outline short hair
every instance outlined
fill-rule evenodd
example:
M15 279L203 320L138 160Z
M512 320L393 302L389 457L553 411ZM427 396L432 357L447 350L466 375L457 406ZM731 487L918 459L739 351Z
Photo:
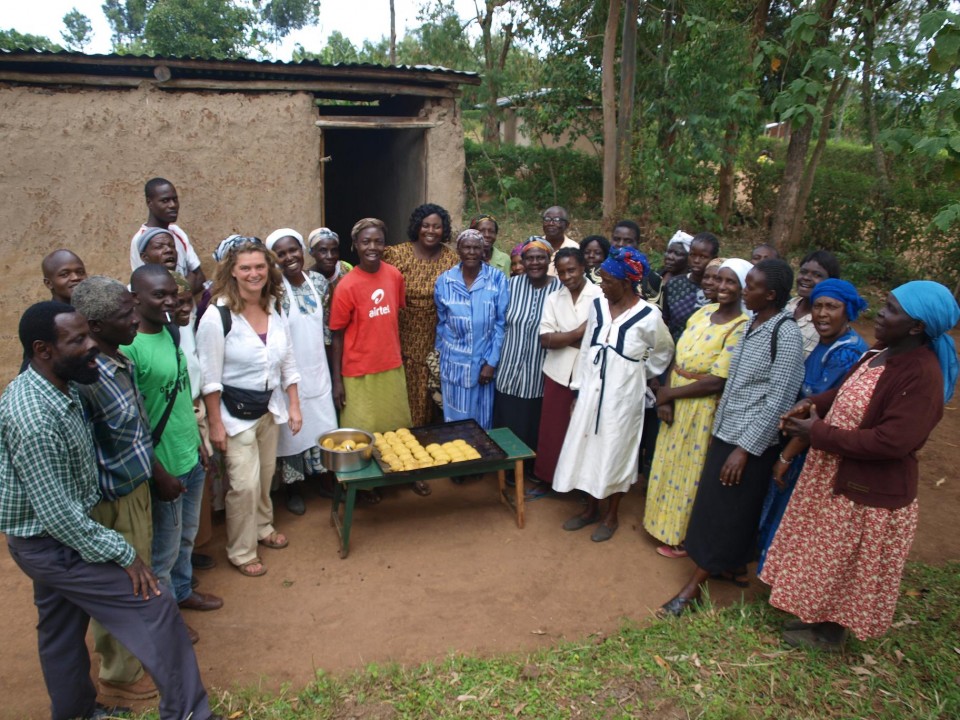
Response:
M369 228L374 227L380 230L386 240L387 226L382 220L375 218L363 218L355 223L355 224L351 230L351 238L355 243L361 231Z
M753 267L764 275L766 289L775 293L774 302L777 309L781 311L789 299L793 287L794 275L790 265L782 259L765 259Z
M758 249L762 248L766 248L773 254L773 258L776 259L781 258L779 250L773 245L769 243L761 243L753 247L754 252Z
M452 234L451 220L448 212L442 207L436 204L430 203L426 203L415 208L410 217L407 232L408 238L412 243L418 240L420 228L424 219L432 214L436 214L441 218L442 228L441 242L448 242Z
M614 231L621 226L627 228L633 232L636 238L636 242L639 244L642 239L641 231L639 225L633 221L628 219L624 219L617 222L614 227Z
M96 275L85 279L75 287L70 303L88 320L101 321L116 313L125 294L129 292L123 284L112 278Z
M83 264L82 259L75 253L69 249L61 248L48 253L42 260L41 265L41 270L44 277L48 277L55 269L54 264L60 257L67 256L78 261Z
M161 177L154 177L147 181L144 186L144 190L145 198L148 200L154 195L159 187L165 185L169 185L174 188L173 183L166 179Z
M822 266L827 272L829 278L841 278L841 269L839 261L830 251L822 250L816 250L806 255L800 262L800 266L812 261Z
M563 247L555 253L553 259L554 268L557 268L560 261L569 258L574 258L580 266L585 266L586 264L585 258L580 248L567 247Z
M25 357L29 360L34 357L33 344L37 341L55 343L57 339L56 317L62 314L77 312L72 305L55 301L43 301L30 306L21 317L18 328L19 339L22 345Z
M695 234L691 241L691 246L695 243L703 243L710 246L711 257L718 257L720 246L719 240L713 233L706 231Z
M136 293L137 286L147 278L165 276L173 280L172 274L166 266L154 263L148 263L141 266L132 272L130 280L130 287Z
M605 236L599 235L589 235L582 240L579 245L581 251L584 252L589 245L594 242L598 243L601 247L605 256L609 254L611 243Z

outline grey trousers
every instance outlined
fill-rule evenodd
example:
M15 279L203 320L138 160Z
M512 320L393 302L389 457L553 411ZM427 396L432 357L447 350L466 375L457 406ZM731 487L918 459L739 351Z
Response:
M161 697L159 707L161 720L207 720L211 715L206 692L202 684L195 654L171 590L162 586L160 596L145 600L133 594L130 578L120 566L114 563L91 564L83 561L76 551L52 538L24 538L7 537L11 556L24 573L34 581L34 601L40 615L37 627L40 662L51 703L52 720L90 717L95 708L97 691L90 677L90 662L85 637L90 618L95 619L138 658L157 686Z

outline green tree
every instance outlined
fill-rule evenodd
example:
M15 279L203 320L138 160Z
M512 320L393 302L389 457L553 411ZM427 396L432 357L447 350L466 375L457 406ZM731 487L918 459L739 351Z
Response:
M37 50L54 52L63 50L63 48L46 37L36 35L21 33L13 29L8 29L4 30L0 30L0 49L5 50Z
M61 31L61 36L65 43L68 49L75 50L82 52L91 39L92 31L92 26L88 17L74 8L63 16L63 21L65 29Z
M246 57L247 52L258 47L255 29L258 19L256 12L250 7L241 6L229 0L157 0L148 11L144 31L145 40L149 49L157 54L184 57L229 59Z
M264 2L260 0L255 0L255 6L259 11L261 21L267 29L269 37L273 42L277 42L294 30L315 24L319 21L320 0L268 0Z
M141 39L144 31L148 9L152 2L148 6L148 0L105 0L101 8L112 29L112 43L115 51L134 44Z

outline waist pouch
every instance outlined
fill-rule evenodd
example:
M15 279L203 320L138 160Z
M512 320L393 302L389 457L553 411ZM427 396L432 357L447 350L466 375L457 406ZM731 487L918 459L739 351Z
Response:
M268 404L273 390L253 390L224 385L221 394L221 398L228 412L234 417L240 419L257 419L268 412Z

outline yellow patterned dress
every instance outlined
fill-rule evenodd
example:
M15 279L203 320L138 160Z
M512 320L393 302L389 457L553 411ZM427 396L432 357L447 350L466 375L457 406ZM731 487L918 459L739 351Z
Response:
M674 422L670 425L661 422L647 490L644 527L649 534L666 544L676 546L684 540L708 447L715 413L720 394L700 398L678 399L674 401ZM676 367L691 375L710 375L727 378L732 354L744 332L747 317L743 314L721 325L711 323L711 317L719 308L719 304L710 304L696 311L689 319L676 347L675 366L670 375L670 387L680 387L691 384L697 379L680 376Z
M415 256L413 242L405 242L397 245L387 247L383 257L384 261L396 267L403 275L406 287L406 307L400 310L399 321L400 339L412 424L417 426L429 423L432 416L432 402L428 386L429 372L426 360L434 349L437 315L434 299L434 290L437 278L459 262L458 255L444 244L434 260L421 260Z

